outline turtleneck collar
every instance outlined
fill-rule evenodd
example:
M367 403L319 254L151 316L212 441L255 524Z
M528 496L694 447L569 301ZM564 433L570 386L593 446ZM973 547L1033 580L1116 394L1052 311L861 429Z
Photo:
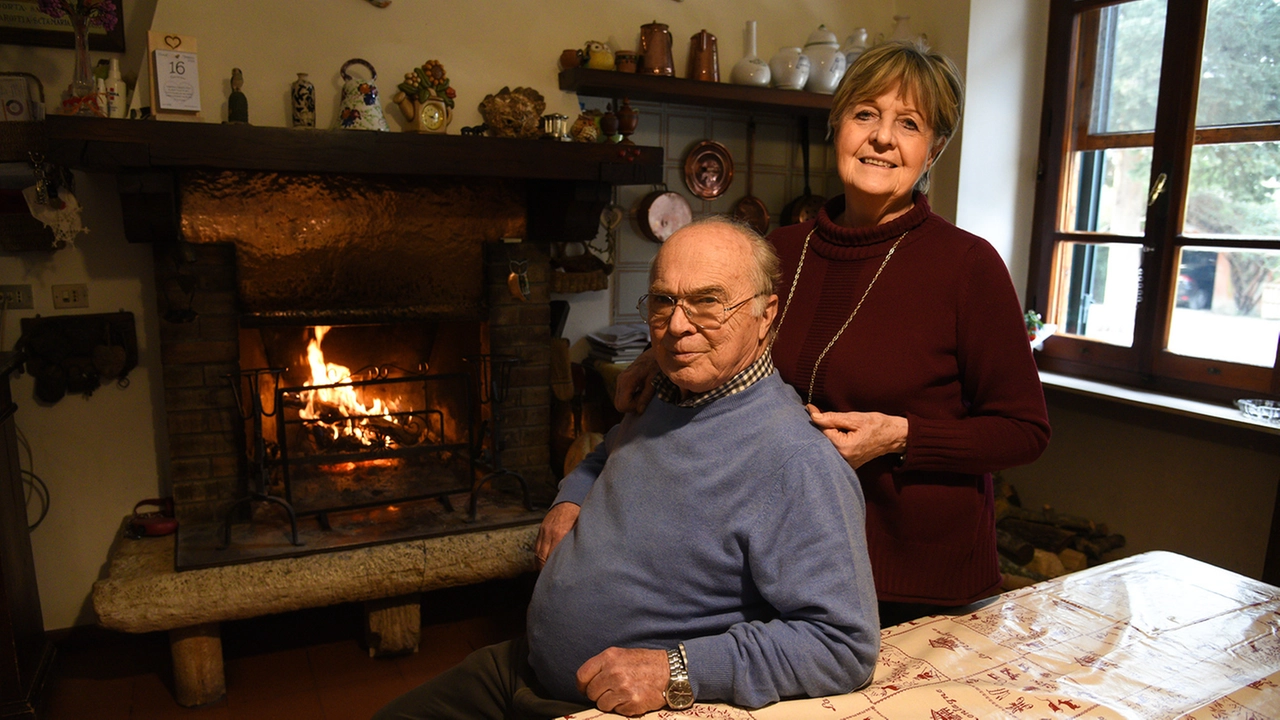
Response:
M920 226L931 216L932 212L925 195L916 191L913 195L914 206L906 213L888 222L869 227L851 228L836 224L832 219L841 215L845 208L845 198L842 194L834 197L823 206L817 215L815 229L809 245L813 251L830 259L851 259L883 255L899 236Z

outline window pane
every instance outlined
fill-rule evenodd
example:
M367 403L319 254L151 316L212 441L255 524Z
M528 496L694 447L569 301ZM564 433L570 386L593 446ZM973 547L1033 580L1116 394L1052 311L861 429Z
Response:
M1066 231L1091 232L1140 236L1144 233L1147 205L1147 195L1150 179L1152 151L1150 147L1079 152L1074 155L1073 177L1077 179L1064 222Z
M1109 133L1150 131L1154 128L1159 86L1165 18L1165 0L1139 0L1099 9L1099 36L1095 69L1091 133Z
M1184 229L1187 236L1225 236L1280 237L1280 183L1276 180L1280 169L1280 142L1258 142L1193 146Z
M1280 4L1273 0L1209 0L1196 120L1198 126L1280 121Z
M1251 251L1202 247L1185 247L1181 253L1177 289L1167 345L1169 351L1181 355L1267 367L1274 367L1280 324L1280 251L1272 250Z
M1053 306L1050 310L1051 321L1058 324L1060 333L1077 336L1121 346L1132 346L1140 273L1141 247L1134 244L1093 244L1066 242L1058 245L1058 279Z

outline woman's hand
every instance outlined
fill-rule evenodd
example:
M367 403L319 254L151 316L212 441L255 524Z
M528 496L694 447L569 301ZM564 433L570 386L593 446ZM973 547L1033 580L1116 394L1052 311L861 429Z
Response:
M812 421L829 439L852 468L856 469L871 460L889 453L901 453L905 451L909 421L905 418L877 413L858 413L822 412L812 405L806 405Z
M616 379L614 403L617 410L622 413L633 412L638 415L643 413L656 391L652 383L659 370L654 350L650 348L637 357Z
M575 525L580 512L580 506L571 502L563 502L553 506L543 518L535 544L535 556L537 569L541 570L545 565L550 554L564 537Z

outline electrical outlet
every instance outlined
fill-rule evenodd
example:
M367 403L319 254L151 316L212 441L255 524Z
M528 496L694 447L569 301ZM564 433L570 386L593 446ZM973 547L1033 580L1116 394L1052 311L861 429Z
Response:
M32 285L0 285L0 307L7 309L33 309Z
M62 284L52 286L53 307L56 309L83 308L89 307L87 284Z

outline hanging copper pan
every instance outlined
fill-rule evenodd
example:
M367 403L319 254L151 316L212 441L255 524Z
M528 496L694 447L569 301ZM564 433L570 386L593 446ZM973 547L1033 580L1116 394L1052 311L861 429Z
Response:
M826 198L812 193L810 187L810 159L809 136L809 122L807 117L800 117L799 122L799 136L802 152L804 176L804 193L790 201L784 208L780 216L780 227L804 222L817 216L819 210L825 203Z
M692 221L692 209L689 203L681 194L665 190L652 191L638 202L636 209L636 220L642 235L653 242L662 243L675 232Z
M768 230L770 217L768 209L764 202L752 194L753 186L754 147L755 124L754 120L750 120L748 126L747 195L736 202L733 211L734 217L745 222L762 235L766 234Z

